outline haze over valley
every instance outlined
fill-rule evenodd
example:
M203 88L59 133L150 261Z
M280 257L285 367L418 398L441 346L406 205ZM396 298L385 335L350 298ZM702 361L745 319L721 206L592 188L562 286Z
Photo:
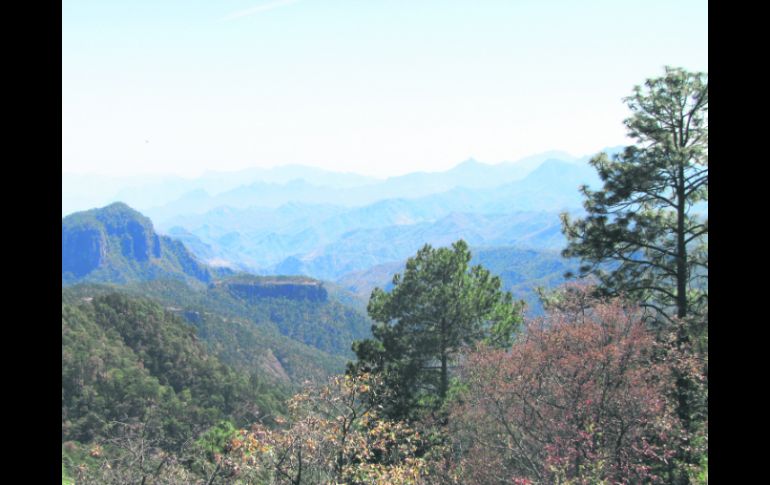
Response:
M104 179L95 185L106 188L103 194L92 192L92 202L123 202L150 218L157 233L182 243L195 258L208 266L265 275L303 275L339 284L365 300L373 287L384 285L422 245L444 246L462 238L481 256L492 250L497 255L496 274L502 275L507 288L526 300L537 313L540 307L534 295L535 286L550 286L562 281L561 275L570 265L557 254L564 244L558 213L581 211L580 185L598 185L598 176L587 163L589 156L577 157L555 150L513 162L486 164L470 159L445 172L430 173L418 172L382 180L302 166L290 166L234 172L210 172L192 180L179 177ZM63 181L64 194L78 194L78 184L94 184L99 177L65 174ZM536 254L554 263L541 270L523 269L521 263ZM73 198L66 200L62 208L84 206ZM604 150L610 154L618 152L620 147ZM105 193L112 183L112 194ZM383 273L382 267L394 269Z

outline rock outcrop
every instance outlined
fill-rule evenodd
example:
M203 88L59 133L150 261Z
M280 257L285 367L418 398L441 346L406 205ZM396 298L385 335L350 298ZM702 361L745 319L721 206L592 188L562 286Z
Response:
M174 278L188 281L195 280L206 283L212 280L211 270L199 261L180 242L155 233L151 220L123 203L115 203L105 207L72 214L62 220L62 280L65 284L83 281L121 283L161 278Z

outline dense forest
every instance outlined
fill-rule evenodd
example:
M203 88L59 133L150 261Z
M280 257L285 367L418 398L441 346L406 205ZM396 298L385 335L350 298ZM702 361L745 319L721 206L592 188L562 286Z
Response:
M663 76L646 80L624 100L632 113L624 123L634 144L610 157L603 152L590 160L601 185L580 188L584 212L562 214L563 257L579 262L561 287L539 290L540 316L525 315L525 304L507 291L497 267L508 252L488 249L479 259L464 239L440 248L425 243L384 286L370 290L365 310L355 294L313 278L257 275L210 268L189 254L182 243L155 234L151 222L123 204L64 218L62 226L62 345L62 482L82 484L540 484L708 484L708 216L698 208L708 203L708 75L667 67ZM543 262L525 258L524 267L546 265L548 274L566 269L554 256ZM507 276L509 285L524 283Z

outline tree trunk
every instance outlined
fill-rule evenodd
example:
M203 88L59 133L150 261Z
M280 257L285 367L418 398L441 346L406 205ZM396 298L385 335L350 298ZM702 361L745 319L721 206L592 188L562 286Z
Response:
M447 357L446 352L442 352L441 359L441 379L439 393L442 403L446 397L447 392L448 388L448 374Z
M448 373L447 338L448 326L445 318L441 318L441 347L440 351L441 369L439 394L442 404L445 399L448 387Z
M688 277L687 258L687 250L685 242L686 235L685 230L686 201L685 190L685 184L684 163L680 160L678 177L677 198L677 261L676 265L677 283L677 317L684 318L688 315L687 294L687 281Z
M687 260L687 250L685 242L685 215L686 211L684 161L680 161L678 173L677 202L677 261L676 265L677 283L677 317L682 320L688 316L687 288L688 275ZM688 377L682 373L679 369L675 369L676 383L677 413L688 436L693 436L693 425L691 417L691 383ZM689 334L687 326L684 322L678 322L677 329L677 345L680 349L689 343ZM674 483L684 485L689 484L689 479L680 465L678 473ZM685 450L680 450L679 457L686 464L694 463L692 454Z

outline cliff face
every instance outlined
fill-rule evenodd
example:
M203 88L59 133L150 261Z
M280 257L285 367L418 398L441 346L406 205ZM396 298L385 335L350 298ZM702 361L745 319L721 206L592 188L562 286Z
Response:
M260 327L266 328L330 354L353 358L351 348L353 341L370 337L372 322L366 315L342 303L334 286L321 281L301 276L262 276L240 273L216 281L210 285L207 294L211 301L216 301L240 312L251 322ZM289 354L276 351L276 356L290 375L293 371L293 361Z
M161 247L160 238L155 234L151 225L148 227L135 220L131 220L121 227L112 227L106 226L107 234L120 238L121 244L121 253L126 257L141 262L149 261L151 257L161 258Z
M212 279L209 269L193 257L180 242L156 235L151 220L121 202L106 207L72 214L62 220L62 282L67 283L85 281L121 283L166 277L207 282Z
M285 298L293 300L301 300L317 302L325 302L329 299L327 291L320 282L316 281L298 280L256 280L248 282L232 282L226 283L228 291L235 296L252 302L264 298Z
M70 273L76 277L82 277L97 268L104 260L106 255L107 247L106 235L96 227L80 227L65 231L63 228L62 235L62 273Z

